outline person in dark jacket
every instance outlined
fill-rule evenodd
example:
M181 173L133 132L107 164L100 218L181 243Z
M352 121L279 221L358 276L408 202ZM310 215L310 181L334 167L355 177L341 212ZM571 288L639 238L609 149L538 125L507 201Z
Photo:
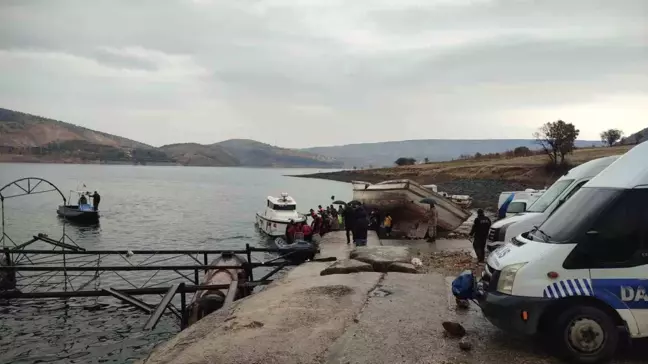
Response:
M478 209L478 215L474 222L473 226L469 235L474 238L473 242L473 246L475 251L478 258L478 263L483 263L485 259L485 250L491 224L491 220L485 216L483 209Z
M355 221L355 213L354 209L350 206L347 206L344 211L343 214L344 224L346 232L347 244L351 244L351 234L353 231L353 229Z
M354 223L353 230L353 240L356 246L367 246L367 238L369 227L369 220L367 215L363 208L359 207L357 210Z
M101 197L96 190L95 192L94 190L94 194L91 196L93 200L93 205L94 211L98 211L98 208L100 203Z

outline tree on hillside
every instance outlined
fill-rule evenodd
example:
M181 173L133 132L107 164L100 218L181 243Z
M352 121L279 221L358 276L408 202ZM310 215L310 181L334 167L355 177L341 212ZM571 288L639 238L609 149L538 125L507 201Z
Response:
M516 157L530 156L534 154L533 153L528 147L524 146L520 146L520 147L515 148L513 152L513 156Z
M403 157L399 157L394 163L398 166L413 165L416 163L416 159L409 157L411 158Z
M536 132L533 135L537 142L548 156L552 166L557 166L565 164L565 156L574 150L575 142L580 132L573 124L559 120L554 122L549 122L545 124Z
M609 129L609 130L602 132L600 135L602 142L606 143L607 145L611 147L612 146L621 139L623 135L623 131L622 131L618 129Z

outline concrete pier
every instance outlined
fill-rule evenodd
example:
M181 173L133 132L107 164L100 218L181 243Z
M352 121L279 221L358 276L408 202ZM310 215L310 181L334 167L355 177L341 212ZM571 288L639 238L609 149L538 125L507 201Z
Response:
M238 302L230 310L211 314L156 349L142 362L149 364L177 363L190 364L238 363L253 364L330 363L341 364L364 363L370 364L415 363L558 363L530 339L512 337L496 329L484 319L476 306L466 311L457 311L448 285L451 280L446 275L434 272L423 274L360 271L356 273L321 275L332 263L310 262L297 267L262 291ZM354 251L352 246L347 245L344 232L332 232L321 241L321 257L335 256L340 261L348 260ZM402 262L403 254L411 251L406 242L381 242L376 235L370 233L368 246L359 250L372 251L387 260L390 253ZM465 326L474 350L465 353L459 349L457 340L446 337L441 324L445 321L457 321ZM648 355L644 347L644 352L626 354L627 358L617 363L641 363ZM453 249L466 249L466 242L443 241ZM423 243L409 242L414 245Z

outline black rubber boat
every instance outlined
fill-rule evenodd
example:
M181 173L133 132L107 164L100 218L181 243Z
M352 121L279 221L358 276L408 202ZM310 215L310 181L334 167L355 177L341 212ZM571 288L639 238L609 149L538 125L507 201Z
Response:
M302 262L314 259L319 250L317 243L311 242L301 239L297 239L290 245L284 238L280 237L275 239L274 243L280 251L279 254L285 259L294 262Z

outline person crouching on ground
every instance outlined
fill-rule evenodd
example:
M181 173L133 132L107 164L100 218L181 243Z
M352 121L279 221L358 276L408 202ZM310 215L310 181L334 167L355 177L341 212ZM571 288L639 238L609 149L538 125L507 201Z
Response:
M478 215L473 224L470 234L471 237L474 237L473 244L474 249L478 259L478 263L483 263L485 259L485 250L488 237L490 229L492 223L490 219L485 216L483 208L477 211Z
M369 227L369 221L366 213L364 209L361 207L357 209L356 218L354 222L353 233L353 239L356 246L366 246Z

